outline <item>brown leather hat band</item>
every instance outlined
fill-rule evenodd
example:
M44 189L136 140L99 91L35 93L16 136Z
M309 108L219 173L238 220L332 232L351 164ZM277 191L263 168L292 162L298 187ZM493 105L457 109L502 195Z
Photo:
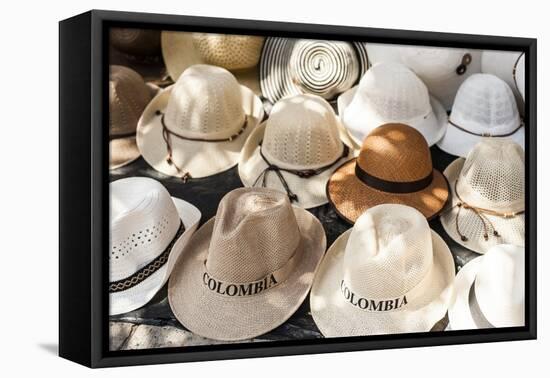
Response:
M410 193L422 190L429 186L433 180L433 169L427 176L415 181L400 182L388 181L371 175L364 170L357 163L355 166L355 175L364 183L368 186L381 191L392 193Z

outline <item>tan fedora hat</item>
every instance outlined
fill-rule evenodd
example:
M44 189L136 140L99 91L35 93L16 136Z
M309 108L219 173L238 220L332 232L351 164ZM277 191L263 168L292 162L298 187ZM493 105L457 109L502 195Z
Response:
M292 207L286 195L278 191L264 188L239 188L228 193L221 201L216 216L203 225L195 234L182 255L169 281L168 294L170 306L176 317L186 328L199 335L218 340L240 340L255 337L265 333L284 323L298 308L306 297L312 284L314 272L326 248L326 239L322 225L312 214L300 208Z
M453 257L443 239L430 229L425 217L415 209L408 206L392 204L382 204L369 209L358 219L353 228L342 234L328 250L316 273L310 297L310 302L313 319L324 336L332 337L419 332L428 332L445 316L452 297L455 269Z
M238 163L239 155L247 137L263 118L264 113L261 101L250 89L239 84L232 74L223 68L206 65L196 65L187 69L174 85L164 90L152 100L145 110L138 124L137 143L144 159L155 169L167 175L181 177L185 181L189 178L199 178L213 175L229 169Z
M525 194L525 157L522 147L510 140L499 138L483 138L470 152L466 159L460 158L451 163L444 172L449 182L452 200L449 207L442 212L440 220L445 230L453 240L465 247L478 253L484 253L495 245L504 243L523 246L525 239Z
M352 144L329 103L321 97L313 95L299 95L281 100L275 104L269 118L251 133L243 148L238 168L241 180L246 188L260 185L286 192L293 203L304 208L311 208L328 203L326 195L326 184L331 174L340 164L353 156L353 149L347 146Z
M448 184L443 174L433 168L430 151L425 139L416 129L403 124L386 124L376 128L365 139L357 158L346 162L336 170L327 183L327 193L329 201L335 208L336 212L348 222L353 223L366 210L379 204L390 203L409 205L420 211L426 218L431 219L440 213L449 197Z

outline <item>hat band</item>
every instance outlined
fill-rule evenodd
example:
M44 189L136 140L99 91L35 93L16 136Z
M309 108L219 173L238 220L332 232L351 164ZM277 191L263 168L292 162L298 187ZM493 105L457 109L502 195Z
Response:
M371 175L360 167L358 163L355 164L355 174L365 185L384 192L395 193L410 193L422 190L429 186L433 180L433 170L426 176L418 180L400 182L390 181Z
M109 293L116 293L124 291L134 287L141 283L160 269L168 261L169 255L174 245L185 230L184 222L180 222L180 225L173 239L160 255L159 255L153 260L145 266L127 278L109 283Z
M475 293L475 279L470 287L468 299L469 307L472 318L474 322L478 328L495 328L495 326L486 318L481 309Z
M519 125L520 126L518 126L510 132L502 134L480 133L476 133L466 129L463 127L455 123L449 118L448 123L449 121L449 124L462 131L471 135L483 137L507 137L512 135L516 133L520 128L524 126L524 124L522 120Z

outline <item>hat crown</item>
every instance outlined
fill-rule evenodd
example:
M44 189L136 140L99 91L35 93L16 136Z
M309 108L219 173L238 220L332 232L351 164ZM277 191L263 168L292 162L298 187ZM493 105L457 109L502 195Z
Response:
M465 55L469 53L468 50L451 48L438 48L422 46L403 46L400 51L403 63L413 71L421 78L429 78L430 80L439 79L445 79L450 77L457 76L457 67L462 64Z
M165 119L166 125L171 131L190 138L200 138L209 139L228 138L239 132L244 125L246 118L242 98L240 86L235 78L230 72L223 68L205 65L194 65L185 70L174 85L166 108Z
M192 33L193 45L203 59L205 63L226 68L226 69L233 70L249 68L254 66L258 63L265 38L257 36L228 35L224 34Z
M298 95L293 97L286 98L276 103L266 123L265 132L262 144L262 151L270 163L278 165L283 168L296 169L304 168L313 169L332 163L342 155L343 145L340 139L338 120L331 106L321 97L313 95Z
M292 258L300 243L301 235L294 213L287 196L280 192L263 188L240 188L232 191L225 196L220 203L216 216L206 264L207 272L219 280L237 283L244 283L256 281L281 268Z

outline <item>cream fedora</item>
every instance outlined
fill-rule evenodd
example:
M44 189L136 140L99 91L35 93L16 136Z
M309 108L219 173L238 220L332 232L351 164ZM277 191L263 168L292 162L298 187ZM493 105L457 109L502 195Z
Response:
M525 325L525 309L524 305L525 291L525 269L524 260L525 252L523 247L503 244L491 247L486 254L469 262L458 272L455 282L455 292L449 310L449 321L451 330L509 327L520 327Z
M293 203L304 208L311 208L328 203L325 189L327 181L334 170L342 163L353 156L353 151L349 146L351 142L329 103L320 97L313 95L299 95L292 97L288 97L276 103L268 119L251 133L243 148L238 168L241 180L246 188L260 185L286 192Z
M167 281L176 261L195 230L201 217L200 211L192 205L180 199L171 197L167 190L156 180L143 177L133 177L118 180L110 183L110 237L109 270L109 314L114 315L134 310L146 304Z
M205 65L196 65L187 69L174 85L164 90L152 100L145 110L138 124L137 143L144 159L156 170L171 176L181 177L185 181L189 178L197 178L214 175L237 165L241 149L250 133L260 122L264 115L263 107L260 99L248 88L239 84L231 73L223 68Z
M168 294L170 306L177 319L187 328L198 335L218 340L240 340L255 337L265 333L284 323L298 309L310 290L314 272L326 248L326 239L322 225L312 214L300 208L292 207L286 195L278 191L264 188L239 188L228 193L221 201L216 216L203 225L196 233L182 255L169 281Z
M358 219L353 228L342 234L329 249L316 273L310 297L312 317L324 336L333 337L420 332L430 331L435 324L445 316L452 296L455 271L454 261L449 249L442 239L430 228L425 218L419 211L405 205L383 204L369 209Z
M519 107L521 111L523 109L524 93L525 54L521 52L484 50L482 54L481 63L481 70L483 73L492 74L505 81L513 91Z
M460 158L451 163L444 172L450 184L452 200L450 206L442 212L440 219L444 229L453 240L469 249L482 254L489 250L492 246L503 243L524 246L525 230L524 222L525 200L524 194L525 186L525 159L523 149L515 143L507 139L485 138L471 150L466 159Z

